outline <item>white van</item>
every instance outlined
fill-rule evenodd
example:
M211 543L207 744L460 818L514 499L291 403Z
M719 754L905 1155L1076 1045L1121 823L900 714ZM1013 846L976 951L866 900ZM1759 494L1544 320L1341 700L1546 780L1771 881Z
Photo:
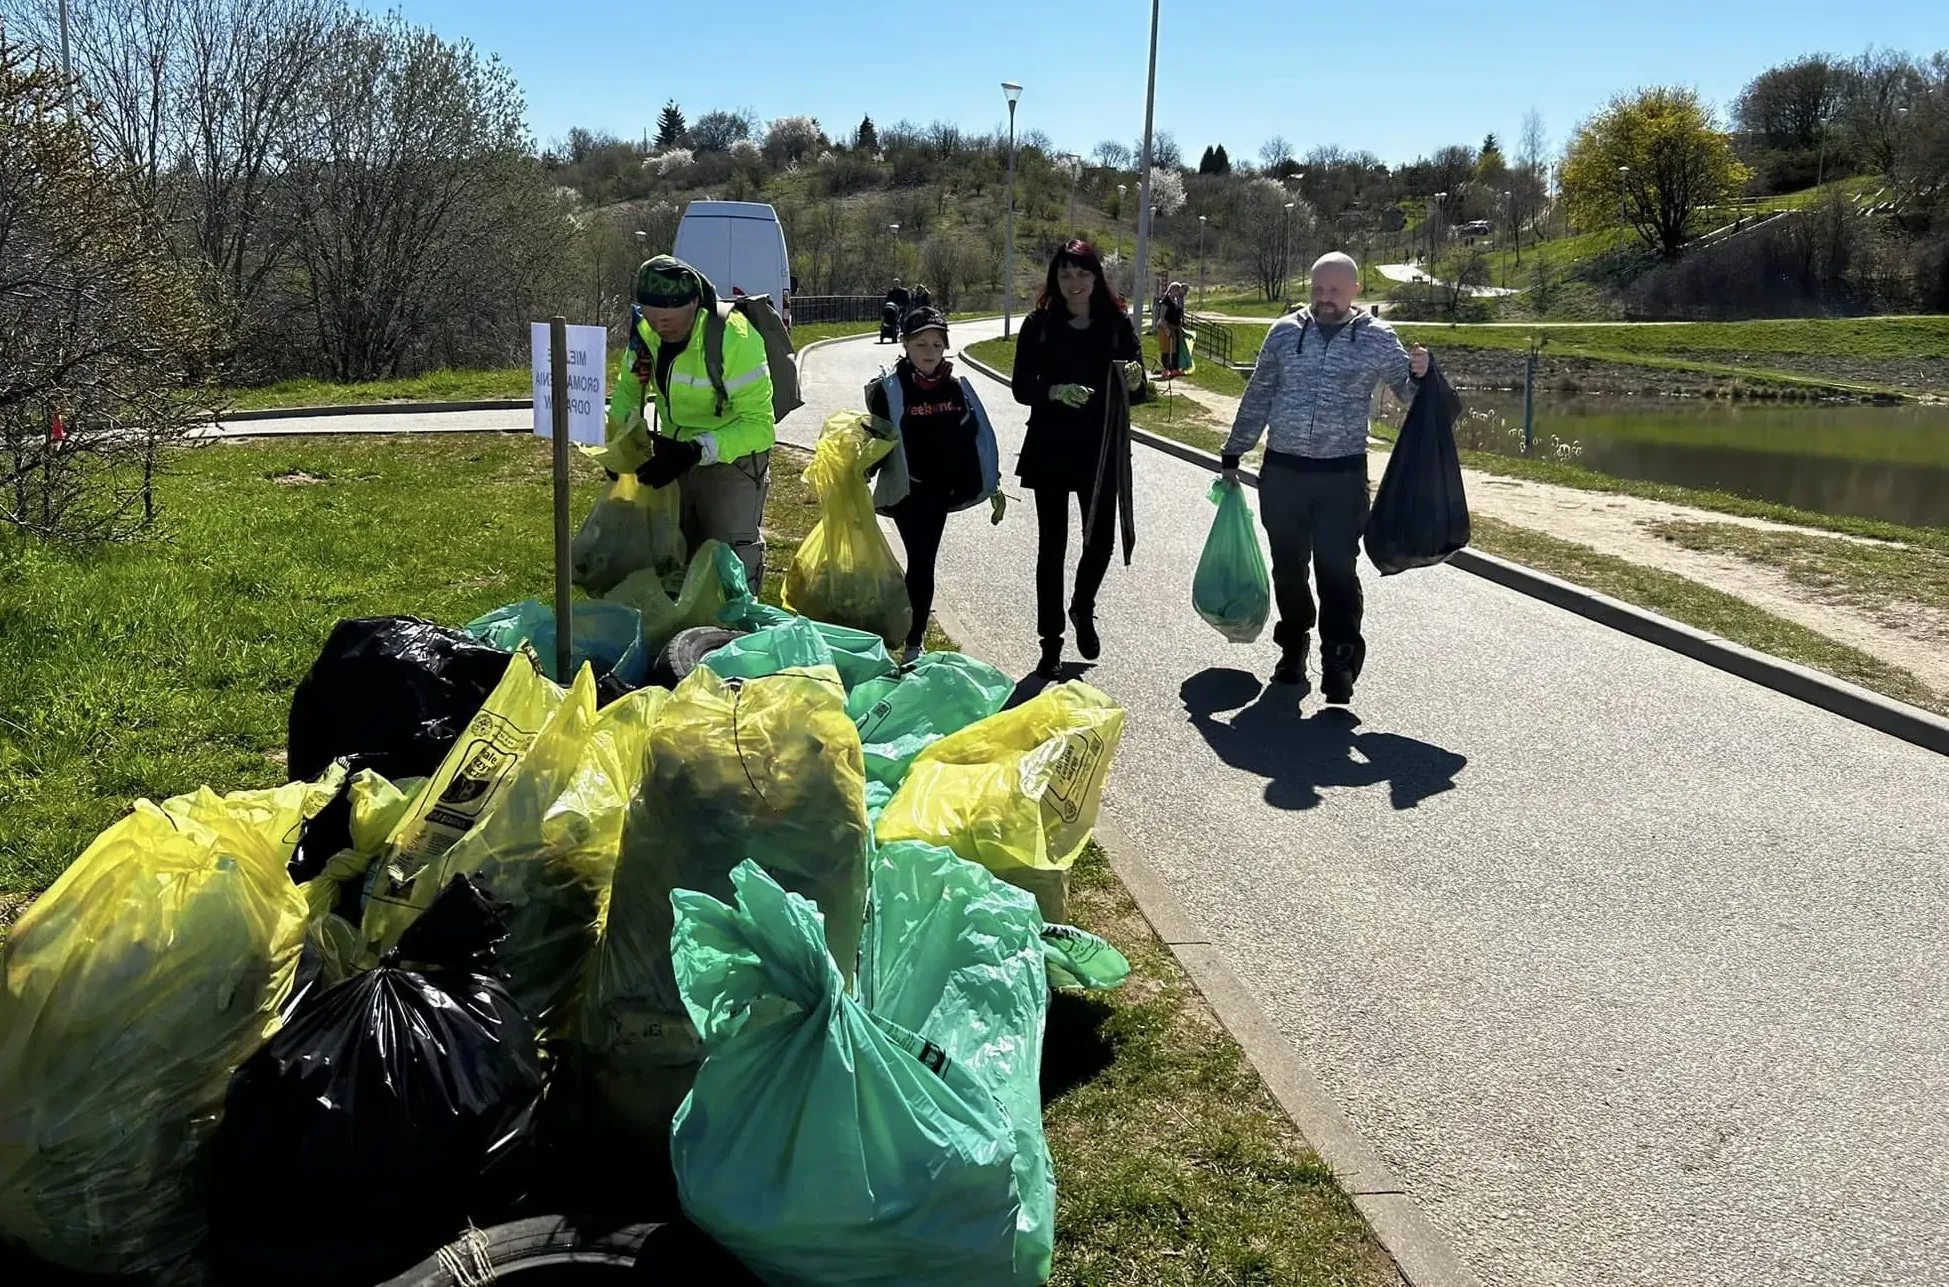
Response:
M702 272L713 283L722 299L729 300L741 295L769 297L787 326L791 325L791 296L794 286L785 238L774 207L760 202L695 201L687 206L677 233L674 255Z

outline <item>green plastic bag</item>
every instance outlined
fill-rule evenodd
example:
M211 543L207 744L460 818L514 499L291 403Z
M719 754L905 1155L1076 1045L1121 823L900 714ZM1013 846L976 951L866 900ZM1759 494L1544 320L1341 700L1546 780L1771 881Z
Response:
M1251 643L1260 636L1271 613L1271 592L1267 564L1259 543L1253 516L1241 485L1215 480L1207 497L1219 508L1194 577L1192 600L1198 615L1232 643Z
M821 633L812 622L800 617L791 617L782 623L738 638L705 656L700 663L722 679L756 679L791 671L802 671L822 668L836 673L835 656Z
M830 652L830 663L836 667L847 693L870 680L893 674L898 668L880 637L869 632L806 618L747 597L728 603L719 620L720 624L757 633L761 633L802 621L810 621ZM732 654L763 646L741 640L725 647Z
M846 707L860 731L869 780L895 789L903 782L914 759L936 741L998 713L1014 693L1015 683L995 667L959 653L926 653L902 672L870 680L852 689Z
M642 621L640 612L628 604L606 600L580 600L572 605L571 671L567 678L557 673L555 609L532 599L500 608L466 624L464 632L493 646L514 653L526 642L532 647L550 681L566 685L584 665L592 665L599 676L612 676L625 689L641 688L647 681L650 661L642 646Z
M1018 1256L1023 1222L1042 1230L1053 1194L1033 1193L1025 1204L1017 1172L1018 1137L1008 1111L983 1075L938 1044L869 1011L849 991L827 948L824 921L811 902L786 892L748 860L731 873L735 908L699 892L675 891L672 953L684 1004L709 1053L674 1122L670 1153L685 1214L768 1283L808 1287L962 1287L968 1284L1036 1284L1045 1280L1047 1263L1038 1245ZM1042 981L1040 951L1030 930L1026 949L1036 968L1015 968L994 990L1030 989ZM1016 1064L1039 1062L1040 1015L1032 1032L1010 1032ZM907 1013L929 1014L935 1001L921 984L888 1003ZM1012 921L1010 939L991 953L1014 963L1024 952ZM931 963L930 979L954 977L951 958ZM1035 1001L1009 998L1007 1013L1035 1009ZM956 933L946 951L971 944ZM1046 1155L1028 1165L1047 1174ZM882 959L901 955L889 944Z

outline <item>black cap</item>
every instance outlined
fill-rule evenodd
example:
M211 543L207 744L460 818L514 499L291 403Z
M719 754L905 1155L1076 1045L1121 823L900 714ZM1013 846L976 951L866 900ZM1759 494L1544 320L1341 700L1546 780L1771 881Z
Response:
M945 335L948 331L948 321L946 315L939 309L928 306L913 309L907 313L902 322L902 335L910 335L927 330L939 330Z

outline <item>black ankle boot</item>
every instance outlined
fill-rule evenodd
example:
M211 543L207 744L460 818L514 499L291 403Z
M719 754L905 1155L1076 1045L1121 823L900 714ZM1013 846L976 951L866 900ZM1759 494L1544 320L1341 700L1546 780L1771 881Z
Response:
M1036 673L1043 678L1054 680L1061 677L1063 642L1060 638L1052 641L1048 640L1043 641L1041 658L1036 668Z
M1086 610L1078 607L1071 609L1069 616L1076 632L1079 653L1086 661L1095 661L1101 656L1101 643L1093 618L1093 610Z

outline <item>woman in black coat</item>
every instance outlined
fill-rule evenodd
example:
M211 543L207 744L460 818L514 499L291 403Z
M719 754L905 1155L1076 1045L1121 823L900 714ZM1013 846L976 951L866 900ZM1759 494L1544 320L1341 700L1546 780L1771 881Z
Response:
M1034 494L1039 533L1037 568L1038 631L1043 648L1038 672L1052 678L1059 673L1064 643L1064 574L1072 497L1086 531L1068 616L1075 628L1078 650L1087 661L1100 656L1100 642L1094 623L1095 600L1111 559L1116 527L1119 476L1127 476L1128 438L1121 421L1109 429L1117 434L1108 459L1104 451L1112 382L1123 378L1122 363L1142 361L1137 333L1107 281L1100 254L1086 241L1067 242L1052 259L1038 308L1022 321L1011 384L1017 402L1032 408L1017 471L1022 485Z

